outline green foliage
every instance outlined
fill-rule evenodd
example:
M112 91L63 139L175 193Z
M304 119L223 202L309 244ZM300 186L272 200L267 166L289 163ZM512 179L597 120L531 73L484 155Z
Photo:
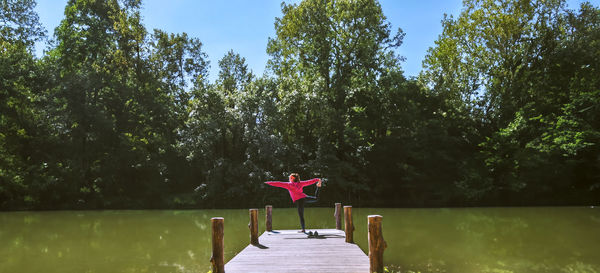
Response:
M34 10L36 3L34 0L2 0L0 3L0 35L3 42L8 42L12 44L21 44L31 48L36 41L41 40L45 37L45 32L40 23L39 22L39 17Z
M395 35L376 1L355 1L304 1L298 4L282 5L283 16L275 21L276 37L270 39L267 51L272 56L268 66L276 77L279 110L281 117L277 127L285 146L290 148L286 157L292 159L290 166L299 166L301 170L331 178L331 192L343 193L331 197L341 199L347 195L360 197L362 192L369 192L368 180L365 171L368 167L367 155L378 138L385 136L387 129L382 112L389 110L383 108L387 90L380 88L380 80L400 71L401 59L394 50L402 43L403 33L400 29Z
M591 73L598 73L598 64L591 60L597 58L598 30L598 9L583 3L579 12L564 10L564 1L466 1L464 10L457 19L447 18L443 21L444 31L424 62L426 70L421 74L421 80L445 97L447 101L461 109L460 115L475 122L473 136L480 139L477 145L481 152L476 157L484 162L485 168L472 165L463 176L467 178L457 183L468 198L492 200L496 203L529 204L567 203L576 195L591 196L591 186L597 181L598 158L590 154L597 154L597 118L591 116L598 99L598 80ZM563 194L556 198L557 189Z
M47 196L37 196L39 192L58 182L53 170L54 167L46 150L51 145L46 137L50 125L46 123L43 107L45 100L43 90L45 79L43 66L33 57L32 50L34 42L45 37L42 28L34 11L35 1L2 1L0 34L0 101L0 207L4 208L33 206L40 202L40 198L51 198Z

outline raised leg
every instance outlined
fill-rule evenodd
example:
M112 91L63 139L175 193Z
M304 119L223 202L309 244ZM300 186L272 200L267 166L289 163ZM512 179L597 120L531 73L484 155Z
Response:
M306 203L314 203L318 201L319 193L319 191L320 187L317 187L315 191L315 195L313 196L312 196L307 195L307 197L303 199L306 199Z

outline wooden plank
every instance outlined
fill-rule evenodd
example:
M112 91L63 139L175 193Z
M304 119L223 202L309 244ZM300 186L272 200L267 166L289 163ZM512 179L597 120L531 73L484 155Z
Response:
M360 272L364 273L369 272L369 260L367 256L357 245L345 242L344 231L333 229L318 229L321 238L307 238L307 234L299 233L295 230L282 230L263 233L259 239L260 244L248 246L225 265L225 272L231 273L240 272Z

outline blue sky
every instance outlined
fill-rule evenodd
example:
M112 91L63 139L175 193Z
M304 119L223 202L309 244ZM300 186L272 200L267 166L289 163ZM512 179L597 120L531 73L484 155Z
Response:
M144 24L149 31L156 28L173 33L185 32L192 37L199 38L203 45L203 50L208 54L211 65L209 79L214 81L218 73L218 61L231 49L245 58L248 65L254 74L262 75L268 59L266 48L268 37L274 37L274 19L281 16L280 0L209 0L143 0L142 16ZM399 53L406 58L403 67L406 76L416 76L420 72L422 61L429 47L433 46L436 39L442 30L440 22L444 14L458 16L462 7L462 0L380 0L383 11L394 31L400 26L406 34L403 45L399 49ZM62 18L66 0L38 0L37 10L41 22L51 36ZM575 10L583 0L568 0L568 7ZM600 5L600 0L593 0L592 3L596 6ZM38 46L37 50L40 55L44 46Z

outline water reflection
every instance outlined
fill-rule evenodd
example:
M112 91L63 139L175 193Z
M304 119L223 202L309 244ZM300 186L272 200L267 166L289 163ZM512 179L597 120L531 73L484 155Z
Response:
M408 270L424 272L600 272L600 237L597 236L600 226L591 219L596 216L584 208L480 208L478 209L425 209L403 210L384 210L376 213L384 215L384 234L389 246L385 253L385 262L397 261L403 271ZM360 218L379 210L365 209L355 214ZM366 246L366 239L357 242L362 246ZM365 229L361 227L359 233L365 233ZM354 238L367 237L360 234Z
M517 208L453 209L363 209L355 208L353 213L356 230L354 237L358 245L366 252L367 238L367 214L383 214L384 235L388 245L384 259L386 264L403 272L415 271L426 272L600 272L600 210L585 208ZM198 210L194 211L104 211L18 212L0 213L0 272L207 272L210 268L210 217L220 216L225 218L225 259L229 260L249 243L248 210ZM330 228L334 226L333 208L306 208L307 226L313 228ZM276 229L298 229L296 209L273 209L273 224ZM260 210L259 229L263 230L264 210Z
M205 272L209 269L210 247L210 234L207 230L209 218L216 215L224 216L231 225L237 225L242 229L245 225L242 215L244 211L227 210L205 211L154 211L46 212L17 212L0 214L0 258L0 272ZM242 245L247 243L234 235L246 233L232 232L228 236L228 247L235 248L236 242ZM232 257L233 252L227 252Z

